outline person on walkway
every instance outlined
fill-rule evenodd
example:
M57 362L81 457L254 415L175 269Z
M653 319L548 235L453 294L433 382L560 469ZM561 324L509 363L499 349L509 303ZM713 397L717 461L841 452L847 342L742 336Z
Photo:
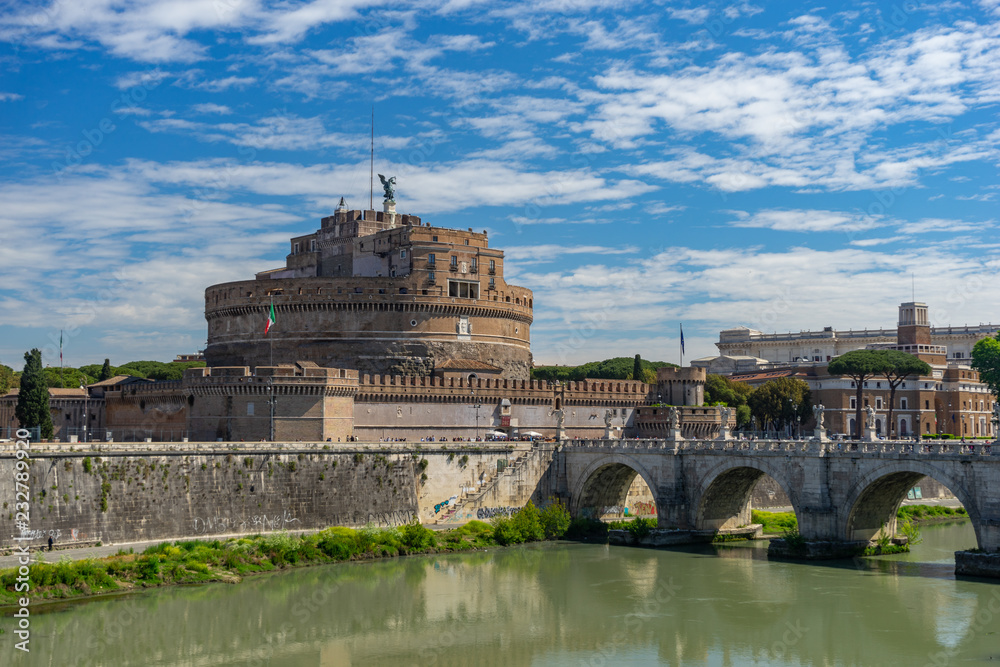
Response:
M48 539L48 551L52 552L53 548L53 539L51 535L50 535Z

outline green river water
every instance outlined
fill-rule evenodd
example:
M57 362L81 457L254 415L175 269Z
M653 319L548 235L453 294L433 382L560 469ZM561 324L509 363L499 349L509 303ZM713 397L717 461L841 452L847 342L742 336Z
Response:
M10 614L3 621L1 665L264 665L293 666L430 665L721 665L1000 665L1000 583L954 579L953 551L976 545L969 523L925 526L924 541L909 554L821 564L768 562L764 543L662 550L569 543L548 544L486 552L314 567L250 578L238 585L218 584L164 589L55 607L32 613L30 655L15 651Z

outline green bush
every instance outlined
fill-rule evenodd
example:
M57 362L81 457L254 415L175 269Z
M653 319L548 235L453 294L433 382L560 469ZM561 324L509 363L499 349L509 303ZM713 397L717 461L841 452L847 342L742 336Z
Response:
M433 531L421 525L416 518L411 523L404 525L400 530L402 543L411 551L416 551L428 549L434 547L436 543L435 536Z
M563 536L567 531L571 523L571 518L569 512L563 504L558 500L553 502L539 512L539 519L546 539L558 538Z
M520 534L522 542L535 541L540 541L545 539L545 534L541 524L539 511L530 500L525 506L513 514L512 519L514 525L516 529Z
M492 532L493 528L491 525L479 520L473 520L455 530L464 535L477 535Z
M520 532L514 523L513 518L502 515L495 515L491 521L493 528L493 540L499 544L506 546L523 542L523 539Z

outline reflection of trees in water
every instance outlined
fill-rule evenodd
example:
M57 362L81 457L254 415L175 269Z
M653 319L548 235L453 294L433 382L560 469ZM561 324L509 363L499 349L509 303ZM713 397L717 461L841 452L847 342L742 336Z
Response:
M997 587L921 576L888 576L848 562L832 565L765 562L750 548L710 548L669 551L572 544L555 545L312 568L252 578L237 586L217 585L155 591L141 596L81 605L66 613L32 616L32 628L40 636L59 637L45 646L47 662L54 664L149 664L148 655L161 656L155 664L243 664L271 645L277 648L271 664L317 664L317 655L352 664L527 665L551 655L605 654L608 665L637 648L672 664L720 663L867 664L910 656L922 657L958 642L969 652L971 644L986 646L987 637L962 634ZM290 634L278 634L285 622L292 622ZM302 606L312 600L322 602L311 609ZM121 613L129 625L123 634L121 627ZM87 648L91 635L99 642Z

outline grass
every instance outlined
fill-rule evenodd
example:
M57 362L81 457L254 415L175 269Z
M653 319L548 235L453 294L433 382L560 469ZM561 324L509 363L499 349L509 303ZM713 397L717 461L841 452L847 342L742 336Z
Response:
M901 506L897 514L897 518L903 520L909 520L916 523L921 522L968 518L968 514L964 507L955 508L939 506L917 505Z
M30 566L31 599L57 600L167 585L213 582L237 583L247 575L292 567L392 557L411 554L458 552L561 537L569 526L569 515L563 506L556 503L540 511L530 504L510 517L497 517L492 525L476 520L453 530L435 532L415 522L398 527L378 528L370 524L362 528L331 527L312 534L296 536L283 532L213 541L194 540L166 542L148 548L139 554L122 550L110 557L73 561L65 558L56 563L36 562ZM25 593L15 592L17 569L0 570L0 606L14 605Z
M769 512L757 510L752 510L751 517L751 522L757 524L762 524L762 530L765 535L781 535L787 532L798 530L796 515L792 512Z

